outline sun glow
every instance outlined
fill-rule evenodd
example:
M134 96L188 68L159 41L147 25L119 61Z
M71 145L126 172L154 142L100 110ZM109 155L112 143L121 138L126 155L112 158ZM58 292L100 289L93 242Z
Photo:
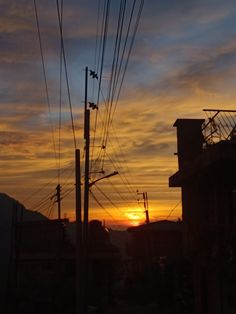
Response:
M143 223L144 221L144 214L139 210L135 210L131 212L127 212L126 215L129 220L129 223L133 226L137 226Z

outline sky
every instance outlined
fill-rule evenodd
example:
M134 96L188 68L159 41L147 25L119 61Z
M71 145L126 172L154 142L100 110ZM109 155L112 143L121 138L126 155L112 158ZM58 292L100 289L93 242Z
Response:
M179 188L168 188L168 178L177 171L176 146L176 129L172 126L177 118L206 118L203 109L235 109L236 91L236 10L235 1L201 0L145 0L120 94L109 129L104 158L95 171L105 170L105 175L118 171L118 175L99 181L91 188L89 218L102 220L110 227L125 227L145 222L144 208L141 195L137 202L137 191L148 193L150 221L181 218L181 194ZM56 187L59 182L62 188L62 216L73 220L75 215L74 196L74 146L70 106L68 98L65 69L60 72L61 50L56 1L41 0L36 1L39 26L49 100L48 104L33 0L0 0L0 171L0 191L13 197L30 209L39 211L53 219L57 216L57 204L54 196ZM85 67L97 71L99 67L99 45L101 38L102 9L105 1L66 0L63 7L63 36L72 112L77 147L81 150L81 170L83 175L84 161L83 116L85 81ZM106 49L104 56L96 131L95 133L96 110L91 111L91 160L98 160L106 110L106 98L110 81L120 1L112 0L107 31ZM99 80L88 78L88 101L96 103ZM128 18L133 2L128 0L124 28L128 28ZM99 178L99 174L90 173L90 181ZM133 22L128 42L135 27ZM136 9L142 1L136 1ZM132 19L137 17L137 8ZM125 44L123 35L121 43Z

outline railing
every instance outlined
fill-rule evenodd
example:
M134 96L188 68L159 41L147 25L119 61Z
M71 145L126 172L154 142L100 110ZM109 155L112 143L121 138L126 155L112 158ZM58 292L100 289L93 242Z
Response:
M207 109L203 109L207 117L202 129L205 142L208 145L214 144L220 141L225 140L236 140L236 110L229 110Z

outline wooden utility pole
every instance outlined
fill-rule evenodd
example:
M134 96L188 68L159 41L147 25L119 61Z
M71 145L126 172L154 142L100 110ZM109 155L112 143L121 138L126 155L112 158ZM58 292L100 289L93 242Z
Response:
M87 314L88 308L88 237L89 207L89 162L90 140L90 111L87 107L87 102L88 80L88 67L86 67L85 72L85 92L84 115L84 129L85 151L85 165L84 188L84 209L83 232L83 236L84 258L83 268L84 280L84 305L85 303L84 310L84 314Z
M88 238L89 232L88 228L89 222L89 188L96 183L101 180L118 174L118 172L114 172L110 174L96 180L90 183L89 180L89 172L90 164L89 160L90 148L90 111L88 108L88 101L87 97L88 89L88 66L85 69L85 90L84 113L84 130L85 152L85 164L84 187L84 204L83 221L83 225L81 237L82 257L82 262L81 271L82 271L80 279L78 277L78 281L81 280L79 284L80 284L82 301L81 304L82 309L79 314L88 314L88 306L89 302L88 295L88 266L89 262L88 253L88 245L89 247ZM96 104L91 109L97 109Z
M57 197L56 201L58 204L58 218L60 221L61 217L61 186L59 183L56 188L56 197Z
M84 305L84 296L83 291L84 293L83 286L84 281L83 274L83 255L82 232L82 220L81 197L81 182L80 159L80 150L76 148L75 153L75 183L76 191L75 195L76 213L76 314L81 314L83 313Z
M145 220L146 223L150 223L149 216L148 201L147 192L139 192L137 189L137 195L142 195L144 204L144 210L146 219Z
M144 202L144 206L146 218L146 223L150 223L149 217L148 202L147 192L144 192L143 195Z

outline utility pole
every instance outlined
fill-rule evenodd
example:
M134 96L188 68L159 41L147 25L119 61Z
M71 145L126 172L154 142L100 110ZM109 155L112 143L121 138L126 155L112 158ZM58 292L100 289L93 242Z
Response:
M148 203L148 199L147 192L139 192L137 189L137 195L142 195L144 204L144 210L146 218L145 222L148 223L150 223L149 216Z
M78 314L87 314L88 312L88 268L89 261L88 254L88 236L89 232L88 228L89 222L89 189L96 183L101 180L118 174L118 172L116 171L110 174L104 176L90 183L89 180L89 172L90 164L89 160L90 148L90 111L88 108L88 101L87 97L88 89L88 66L85 69L85 90L84 113L84 130L85 152L85 164L84 187L84 201L83 224L83 231L81 235L81 245L83 254L82 255L82 264L81 271L82 269L81 278L81 289L83 290L81 294L82 298L82 311ZM93 104L89 106L93 109L97 109L97 105Z
M61 186L59 183L56 188L56 197L57 197L56 201L58 204L58 219L61 220Z
M84 281L83 274L83 257L82 234L82 220L81 197L81 182L80 159L80 150L76 148L75 153L75 189L76 187L75 193L76 215L76 314L81 314L83 313L84 305L84 296L83 291L84 293L83 286Z
M83 266L84 286L83 284L84 292L84 314L87 314L88 308L88 223L89 219L88 215L89 203L89 163L90 129L90 111L87 107L87 103L88 81L88 66L85 69L85 91L84 114L84 129L85 151L85 165L84 188L84 204L83 237L83 247L84 255Z
M145 192L144 194L143 192L144 206L146 218L146 223L150 223L149 216L148 201L147 192Z

